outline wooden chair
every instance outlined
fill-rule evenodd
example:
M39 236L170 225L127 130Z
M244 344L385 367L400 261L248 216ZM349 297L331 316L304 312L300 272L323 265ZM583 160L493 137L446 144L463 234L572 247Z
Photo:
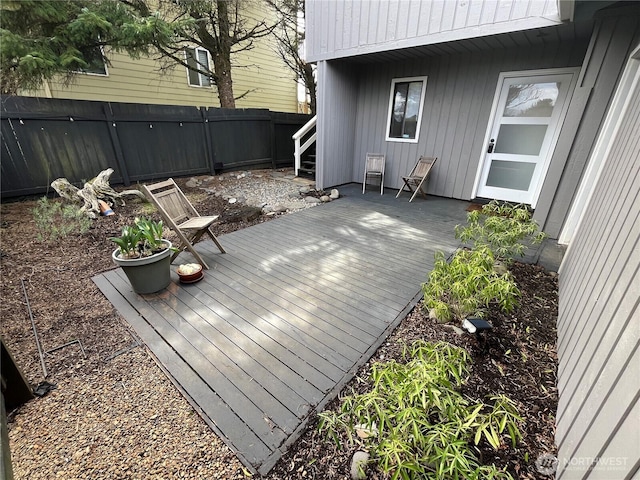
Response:
M178 249L171 258L171 262L183 251L188 250L204 268L209 269L208 265L194 248L195 243L199 241L203 234L208 234L222 253L226 252L209 227L218 219L219 215L201 217L172 178L165 181L149 185L142 185L143 190L149 201L157 207L165 224L175 232L179 239Z
M406 186L413 194L408 202L412 202L416 195L419 193L426 198L426 193L423 189L423 186L431 170L437 159L437 157L427 157L421 156L418 161L408 176L402 177L404 184L399 190L396 196L397 199L403 191Z
M365 193L367 179L369 176L380 177L380 191L381 195L383 194L384 184L385 158L385 154L377 154L367 153L366 158L362 193Z

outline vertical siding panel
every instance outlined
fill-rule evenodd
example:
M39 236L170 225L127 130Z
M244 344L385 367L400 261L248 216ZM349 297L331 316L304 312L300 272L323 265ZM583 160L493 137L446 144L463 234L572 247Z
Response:
M419 17L418 30L415 36L423 36L429 34L429 28L431 16L432 14L433 2L422 2L421 7L419 13Z
M584 349L596 351L587 363L591 374L580 377L581 390L567 400L564 392L559 395L565 396L562 405L565 418L558 420L558 428L569 433L558 444L565 458L586 457L594 458L603 447L604 440L608 438L614 428L624 416L625 409L633 403L640 390L638 382L640 351L638 350L639 336L637 325L632 323L628 308L615 308L613 307L600 318L611 319L611 327L601 339L594 339L593 345L586 345ZM620 299L611 299L611 303L621 307L626 300L637 299L640 293L634 284L640 281L637 265L633 273L623 272L619 281L615 282L615 286L622 289L626 295Z
M320 101L318 107L318 117L321 123L318 128L317 152L319 160L316 175L316 181L318 189L350 182L353 165L353 151L355 132L357 89L356 77L351 68L343 63L333 62L318 62L319 74L318 97Z
M581 287L591 290L603 283L606 285L613 271L611 267L616 257L599 255L592 251L597 248L612 249L620 239L621 230L612 230L600 232L598 226L606 221L615 227L623 228L625 222L629 220L626 211L630 214L632 210L613 212L603 209L593 213L593 227L586 226L586 232L593 230L593 236L594 244L588 244L594 257L591 262L586 262L576 273L579 278L588 278L588 282L581 282ZM627 170L609 172L602 178L602 182L609 191L601 197L603 202L609 203L619 188L624 188L635 181L640 180L639 170L640 164L631 165ZM575 323L572 330L568 330L569 326L565 324L558 334L570 339L565 348L564 342L558 346L558 352L562 354L566 353L571 358L575 358L575 363L579 364L580 358L572 355L584 336L593 335L593 329L585 330ZM576 313L577 317L588 318L594 315L595 311L587 309L596 307L594 300L584 301L581 297L576 285L567 292L569 296L574 298L574 303L567 306ZM640 145L640 138L631 136L633 144L624 141L619 143L624 147L637 151ZM600 300L599 308L605 307L606 298L604 295ZM625 204L625 208L630 208L633 204L634 198L628 199L631 205ZM575 366L570 363L565 367L569 368ZM564 365L558 372L564 373ZM640 121L636 115L635 122ZM635 133L640 136L640 131Z
M428 20L428 33L436 33L442 31L442 20L444 13L444 2L438 1L434 2L429 2L432 4L431 8L430 17Z
M460 134L457 127L462 120L460 114L462 101L464 94L464 90L463 86L468 75L468 64L465 65L466 56L459 55L454 57L452 64L451 74L455 80L448 83L449 87L448 98L448 118L446 122L446 128L442 137L443 143L440 156L443 161L440 166L447 165L444 181L442 184L435 184L435 195L446 196L450 196L453 191L458 169L459 157L454 157L453 152L454 147L457 147L457 139Z
M496 15L498 4L498 0L485 0L482 11L481 22L482 24L493 23L496 21Z
M600 28L592 57L587 65L582 86L593 86L594 89L584 113L582 121L575 139L574 146L567 161L561 181L547 177L550 184L544 186L540 197L541 199L537 207L539 218L546 218L542 228L553 238L557 238L564 223L569 207L577 189L578 184L596 137L611 98L621 70L629 54L630 47L637 45L639 17L629 16L627 17L609 17L604 19Z
M371 9L370 16L370 21L369 44L373 43L377 44L383 41L386 27L385 22L387 12L386 11L388 7L387 2L373 2L369 4Z
M443 6L440 23L439 31L445 31L452 30L454 26L455 12L458 4L457 0L452 2L442 2Z
M558 349L559 364L558 381L560 396L558 407L556 441L559 447L560 468L557 476L559 480L578 478L629 478L640 462L638 418L640 390L640 185L640 84L629 95L629 104L621 119L621 127L612 141L612 147L605 160L605 169L594 187L594 192L563 263L560 273L560 287ZM615 470L607 469L607 465L594 464L591 472L576 462L594 458L618 462Z
M640 401L636 400L631 408L626 412L626 416L620 421L619 428L614 436L609 439L607 447L598 456L599 458L616 459L620 459L620 463L624 459L624 467L628 469L627 463L637 451L638 445L640 445L640 430L638 427L638 419L640 419ZM629 479L632 478L636 480L640 477L640 472L637 471L633 477L629 475L625 478ZM631 381L637 381L638 373L634 379L633 376ZM614 463L613 467L621 467ZM640 312L635 312L640 316Z
M335 26L331 20L331 12L330 5L325 2L321 2L320 20L320 28L317 34L318 45L320 45L320 52L325 53L330 52L329 45L329 39L333 37Z
M585 232L593 232L594 238L597 238L599 247L609 248L617 239L619 232L610 230L599 237L599 222L609 222L613 224L621 217L624 223L624 215L620 212L611 213L605 210L593 212L594 221L590 224L585 226ZM605 171L601 180L608 190L608 193L603 194L603 201L609 201L619 188L633 180L638 174L639 165L636 163L631 165L624 171L613 170ZM637 130L631 125L626 128L621 129L618 147L612 151L616 153L626 150L633 151L640 151L640 141ZM599 268L603 268L604 256L599 256L595 261L579 265L575 273L578 278L583 278ZM567 290L568 297L573 298L573 303L568 305L569 310L577 310L580 315L586 306L579 298L579 284L575 284ZM634 122L640 122L640 108L634 112L628 112ZM559 330L559 334L567 334L568 325L562 325ZM558 347L558 352L564 352L565 344L561 343ZM592 244L584 243L582 249L594 248ZM587 254L579 249L577 254L582 255ZM567 339L575 339L574 335L567 335Z
M354 45L352 43L354 34L358 28L355 15L355 6L352 1L345 2L342 23L341 36L342 34L342 44L344 48L350 48Z
M509 1L501 1L497 3L494 19L494 23L504 22L510 19L512 15L511 16L511 12L513 5L513 0Z
M619 172L605 171L601 181L610 189L610 196L615 192L616 188L628 181L634 170L632 165L631 171ZM618 151L629 144L636 144L636 149L639 141L638 138L630 137L618 137L621 138L620 146L614 150ZM605 245L607 241L615 241L616 232L608 232L605 238L594 238L600 245ZM596 266L592 264L580 265L576 274L579 275L584 275ZM597 217L597 221L602 221L607 220L609 212L604 211L596 213ZM576 294L578 286L576 285L568 292L572 297L575 292ZM626 134L629 129L622 129L621 133ZM577 299L575 301L577 309L579 303ZM631 145L627 148L633 149L634 147ZM589 244L585 243L585 249ZM564 330L559 330L564 334ZM592 234L597 235L594 231Z
M386 1L388 10L385 25L385 34L384 36L385 40L389 40L393 41L398 39L398 22L400 5L398 1Z
M485 98L492 85L495 91L495 81L490 73L497 69L495 65L496 61L496 54L484 56L472 53L473 60L470 61L470 70L468 74L468 82L470 83L468 100L464 104L464 109L468 114L468 119L460 126L464 133L461 148L458 170L452 196L456 198L470 199L478 165L480 153L483 149L484 136L488 121L488 117L482 114L482 103L478 99Z
M343 37L344 19L344 0L334 0L334 7L330 11L332 16L330 19L331 28L327 30L328 46L329 51L340 51L344 49Z
M428 5L423 2L419 0L410 0L410 2L406 3L407 7L405 14L407 18L406 30L404 35L406 38L415 37L418 35L418 31L423 7L426 8Z
M469 114L469 108L472 98L470 93L472 89L471 77L470 73L475 66L472 55L466 54L458 58L460 64L456 84L454 108L452 114L452 120L445 139L445 145L446 149L443 153L443 158L448 158L450 165L448 172L446 187L442 195L448 192L450 197L455 195L456 186L460 181L459 176L461 168L461 152L463 148L466 137L465 125L467 125Z
M370 27L370 18L373 13L368 3L365 6L362 1L357 3L360 7L360 25L359 34L357 40L354 44L358 46L364 45L368 43Z
M455 29L459 29L467 26L468 19L469 13L471 7L470 4L472 2L455 2L454 19L453 17L452 28Z

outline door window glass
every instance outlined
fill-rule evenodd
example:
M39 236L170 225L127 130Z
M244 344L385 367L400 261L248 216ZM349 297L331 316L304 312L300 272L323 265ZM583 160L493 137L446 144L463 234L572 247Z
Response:
M503 116L508 117L551 117L559 92L560 86L560 82L554 82L550 83L522 84L511 85L509 88Z
M502 153L526 155L539 155L545 136L547 129L547 125L523 125L503 124L500 127L494 153Z
M487 186L511 189L515 190L528 191L536 164L532 163L508 161L497 160L493 160L490 169L486 184Z

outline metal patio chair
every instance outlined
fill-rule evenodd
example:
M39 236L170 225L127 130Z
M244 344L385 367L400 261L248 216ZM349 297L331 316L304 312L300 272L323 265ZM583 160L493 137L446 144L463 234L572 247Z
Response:
M222 253L227 253L209 227L218 219L220 215L208 216L200 216L173 179L169 178L168 180L149 185L142 185L143 190L149 201L157 207L162 218L166 225L174 231L179 239L178 250L171 256L171 263L183 251L188 250L204 268L209 269L208 265L194 247L195 243L205 234L210 237Z
M429 157L421 156L418 161L408 176L403 176L402 178L404 183L397 193L396 198L398 198L405 188L408 188L410 193L413 193L409 201L412 202L416 195L419 193L426 198L426 193L423 189L424 184L431 170L437 159L437 157Z
M367 153L366 157L363 184L363 188L362 192L364 195L366 187L367 178L371 176L380 178L380 191L381 195L383 194L384 184L385 158L385 154L371 153Z

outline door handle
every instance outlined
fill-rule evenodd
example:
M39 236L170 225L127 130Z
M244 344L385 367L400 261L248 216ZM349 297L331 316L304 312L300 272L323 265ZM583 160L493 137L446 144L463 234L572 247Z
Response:
M487 153L492 153L494 149L495 144L495 140L493 139L491 139L488 148Z

